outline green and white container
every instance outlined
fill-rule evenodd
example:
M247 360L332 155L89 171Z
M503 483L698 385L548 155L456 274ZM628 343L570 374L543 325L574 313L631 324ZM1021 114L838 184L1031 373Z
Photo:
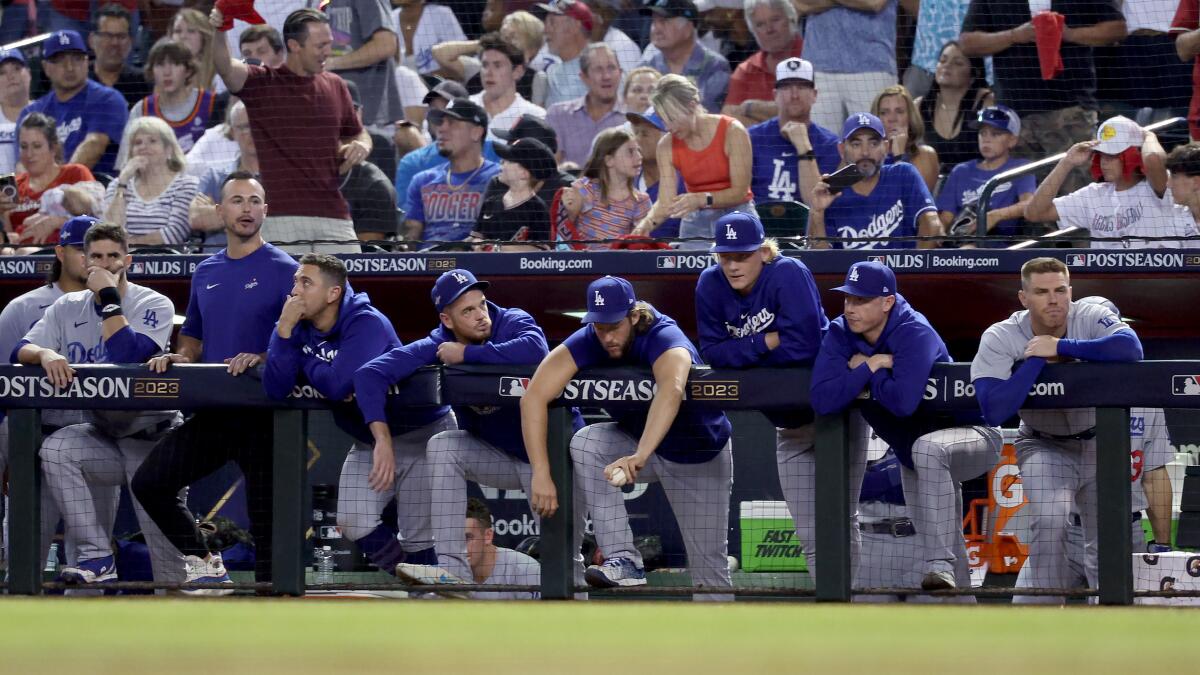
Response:
M748 572L790 572L807 571L805 560L795 530L795 526L784 501L757 500L740 502L741 568Z

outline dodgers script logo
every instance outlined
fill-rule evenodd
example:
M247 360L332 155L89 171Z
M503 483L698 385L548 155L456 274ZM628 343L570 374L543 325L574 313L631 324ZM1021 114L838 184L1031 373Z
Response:
M757 313L753 315L742 314L739 318L744 322L741 326L736 326L727 322L725 324L728 334L734 338L743 338L761 332L772 324L776 316L765 307Z

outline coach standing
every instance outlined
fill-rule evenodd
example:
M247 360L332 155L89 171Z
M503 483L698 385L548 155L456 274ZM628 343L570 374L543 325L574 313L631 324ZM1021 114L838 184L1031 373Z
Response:
M327 15L312 8L293 11L284 24L283 35L288 52L286 63L275 69L232 60L224 37L213 40L215 68L231 93L242 99L249 114L252 135L260 160L263 185L272 196L275 205L263 228L263 237L269 241L286 242L320 240L344 242L357 242L348 205L339 191L340 175L367 158L372 148L370 137L358 120L345 81L324 69L334 41ZM326 243L282 247L289 252L353 253L362 251L357 243ZM214 29L222 30L223 15L214 8L209 19Z

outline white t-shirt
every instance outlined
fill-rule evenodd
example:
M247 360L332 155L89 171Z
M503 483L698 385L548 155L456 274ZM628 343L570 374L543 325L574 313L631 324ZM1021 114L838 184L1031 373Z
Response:
M483 583L499 585L540 585L540 563L529 556L511 549L496 546L496 560L492 575ZM540 592L483 592L477 591L470 594L471 599L492 600L520 600L539 599Z
M618 28L610 26L603 41L612 48L616 55L624 76L640 65L642 58L642 51L637 44L628 35Z
M493 116L489 115L487 138L495 141L500 139L494 135L492 129L510 129L521 116L528 113L544 120L546 113L545 109L530 102L517 93L512 104L499 114ZM480 92L468 97L474 102L482 106L484 105L483 97L485 92Z
M429 91L420 75L411 68L404 65L398 65L395 70L395 78L401 101L401 105L405 108L424 105L423 101L425 96Z
M466 37L456 16L450 7L436 4L426 4L413 36L413 52L404 54L402 64L411 68L422 74L432 73L440 69L432 54L432 48L440 43L450 41L465 41ZM405 49L400 15L401 9L396 7L393 11L393 18L400 41L401 51Z
M544 44L533 58L528 65L537 71L545 72L550 66L562 62L561 58L553 53L549 52L548 47Z
M0 109L0 174L13 173L15 166L17 153L15 148L17 141L16 121L8 119Z
M212 166L227 167L239 156L240 152L236 141L226 137L226 126L222 124L206 130L204 134L186 154L185 171L188 175L201 176Z
M1108 182L1094 183L1069 194L1053 200L1059 216L1059 229L1074 226L1089 230L1092 236L1108 238L1127 237L1176 237L1197 236L1196 225L1189 211L1176 205L1168 188L1161 198L1155 194L1148 181L1143 180L1125 191L1117 191L1114 184ZM1115 249L1136 248L1181 248L1188 243L1181 241L1161 241L1125 240L1121 241L1091 241L1091 247Z

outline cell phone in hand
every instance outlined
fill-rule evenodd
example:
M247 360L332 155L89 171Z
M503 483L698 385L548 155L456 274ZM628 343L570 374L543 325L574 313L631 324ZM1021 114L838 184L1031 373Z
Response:
M829 175L823 180L829 187L830 194L837 194L847 188L852 186L865 177L855 164L850 164Z

